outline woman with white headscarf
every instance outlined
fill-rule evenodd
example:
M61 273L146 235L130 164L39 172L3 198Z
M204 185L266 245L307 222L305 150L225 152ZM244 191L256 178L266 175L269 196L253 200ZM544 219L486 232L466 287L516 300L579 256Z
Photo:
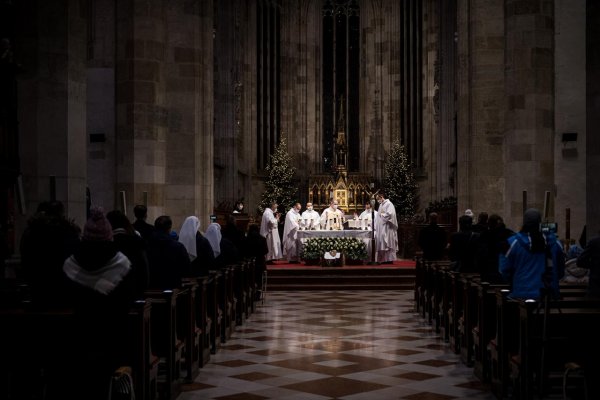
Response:
M221 226L217 223L211 223L207 229L206 236L213 250L218 268L222 268L228 265L235 264L241 260L240 253L231 241L221 235Z
M183 244L187 251L191 262L191 275L196 276L207 275L209 270L216 269L215 256L212 247L208 240L199 232L200 222L196 216L191 216L186 218L179 232L179 242Z

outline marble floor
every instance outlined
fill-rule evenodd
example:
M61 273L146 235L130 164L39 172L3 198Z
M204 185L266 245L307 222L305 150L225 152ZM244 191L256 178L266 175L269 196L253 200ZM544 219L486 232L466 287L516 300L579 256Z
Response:
M222 400L248 400L271 399L300 400L341 399L348 400L371 399L383 400L389 399L430 400L463 399L493 400L494 396L449 349L413 311L412 291L301 291L295 292L269 292L265 301L245 323L237 329L232 337L200 372L194 383L185 385L178 400L217 399Z

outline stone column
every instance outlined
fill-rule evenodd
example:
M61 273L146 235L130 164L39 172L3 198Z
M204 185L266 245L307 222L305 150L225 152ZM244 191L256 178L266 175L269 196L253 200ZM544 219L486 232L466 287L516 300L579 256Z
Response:
M565 239L565 208L571 208L570 238L578 239L585 223L586 203L582 195L586 189L585 172L586 115L586 81L585 64L580 61L586 58L585 22L586 0L555 0L555 9L556 26L555 35L555 139L554 147L555 155L554 173L557 191L556 196L555 218L558 223L560 237ZM563 140L563 133L577 133L576 140L568 136Z
M115 0L97 0L89 3L92 8L89 13L90 39L88 43L87 84L87 129L90 135L90 139L88 143L87 163L88 185L90 192L92 204L103 206L108 211L116 208L115 168L116 162L115 145L116 141L115 128L115 45Z
M600 173L600 133L600 86L600 32L600 3L592 1L587 1L586 41L587 45L586 52L586 83L587 91L586 100L587 104L586 121L588 135L586 135L587 162L586 205L587 239L597 235L600 230Z
M503 144L505 100L504 92L504 3L490 0L459 0L457 4L457 52L458 56L457 75L457 183L456 181L459 215L468 207L477 213L481 211L500 213L504 210Z
M166 157L165 212L172 217L175 229L179 229L185 217L192 215L199 217L203 231L208 226L213 204L213 184L212 173L213 169L212 90L212 2L189 2L182 0L174 0L168 2L167 15L168 38L166 51L167 55L165 67L166 91L166 104L169 117Z
M18 49L24 57L20 60L25 71L18 83L21 163L28 213L34 213L39 203L50 199L49 176L56 176L56 199L65 203L67 216L82 225L85 221L86 189L86 24L80 1L71 0L55 1L36 1L31 0L20 6L27 14L19 15L20 21L17 25Z
M551 191L551 203L553 207L556 193L554 183L554 6L554 1L532 1L528 2L508 0L505 2L506 18L506 96L508 103L505 129L505 154L504 175L506 180L505 203L505 216L511 227L518 228L522 223L522 190L528 190L528 207L543 209L545 191ZM495 169L500 169L488 160L487 162ZM552 206L549 216L553 218L554 211Z
M166 1L125 0L117 2L117 30L116 39L117 49L116 72L116 126L117 145L116 186L117 192L126 191L128 206L128 214L132 215L132 207L142 201L143 192L148 192L148 209L149 223L165 212L165 177L166 155L167 115L165 93L165 42L167 37L166 26Z
M282 9L281 38L281 57L282 61L281 74L281 128L286 133L289 151L293 156L293 164L297 169L297 174L300 179L299 200L304 203L306 199L309 175L322 172L322 123L319 106L321 102L321 49L320 44L322 40L322 3L311 1L300 1L288 0Z

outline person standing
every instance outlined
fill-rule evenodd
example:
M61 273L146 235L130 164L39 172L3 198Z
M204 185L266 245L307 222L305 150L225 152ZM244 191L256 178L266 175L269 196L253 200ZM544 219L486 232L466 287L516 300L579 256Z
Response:
M542 233L540 229L541 215L539 210L531 208L524 213L522 230L508 239L509 248L505 255L500 258L499 270L505 280L512 283L511 297L523 299L540 299L543 294L542 290L550 291L550 295L555 297L559 295L558 281L564 274L564 251L561 243L552 232Z
M375 221L375 243L377 254L377 259L379 263L386 264L391 264L396 258L396 254L398 250L398 238L397 234L398 226L395 208L392 202L385 197L385 193L380 192L376 197L379 204L378 215Z
M267 239L267 243L269 251L266 257L266 264L272 264L274 260L282 258L281 242L278 229L278 220L280 215L277 211L278 203L273 201L270 208L266 208L262 216L260 234Z
M328 208L324 210L321 216L321 224L325 230L343 230L343 213L338 207L338 203L335 199L331 199L330 204Z
M358 216L358 218L361 222L361 227L367 228L370 229L372 228L373 212L370 202L366 202L368 203L365 203L365 208L363 212ZM378 213L378 212L374 210L374 216L376 220Z
M447 235L445 230L437 224L438 214L432 211L429 215L429 225L425 227L420 231L418 239L418 245L422 250L424 260L439 260L444 257L444 253L447 243Z
M146 222L147 216L147 207L144 205L136 205L134 208L134 214L136 219L133 224L134 229L139 233L144 240L148 243L151 241L156 230L154 226Z
M320 222L320 217L318 212L314 211L312 203L308 202L306 205L306 210L302 214L302 218L304 225L305 230L311 230L318 229Z
M299 226L301 204L298 202L287 212L284 226L283 241L283 254L287 259L289 263L298 263L297 244L297 235L300 225Z

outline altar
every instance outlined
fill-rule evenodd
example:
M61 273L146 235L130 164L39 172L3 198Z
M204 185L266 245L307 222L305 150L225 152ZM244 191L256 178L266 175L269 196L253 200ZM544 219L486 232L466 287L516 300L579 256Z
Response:
M309 239L318 238L354 238L362 240L366 244L367 255L371 255L371 236L372 230L350 229L345 230L299 230L297 234L297 255L300 259L304 243Z

